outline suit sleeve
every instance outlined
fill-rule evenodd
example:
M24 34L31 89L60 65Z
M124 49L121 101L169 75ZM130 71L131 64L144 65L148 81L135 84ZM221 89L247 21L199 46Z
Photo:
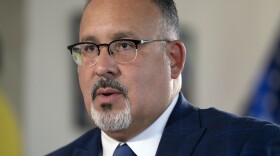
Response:
M239 155L242 156L247 156L251 155L258 156L280 156L280 127L274 124L264 124L264 125L256 129L255 132L252 133L245 142L243 147Z

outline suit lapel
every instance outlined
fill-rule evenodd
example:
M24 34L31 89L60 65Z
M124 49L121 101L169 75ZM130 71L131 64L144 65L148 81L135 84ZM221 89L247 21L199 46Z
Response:
M98 132L93 133L92 138L86 140L90 140L87 142L82 142L75 147L73 152L73 156L99 156L102 149L101 140L101 133L100 129L96 129L94 130Z
M156 156L174 155L178 156L183 155L191 155L202 137L206 130L205 128L201 128L201 124L199 110L188 103L181 93L180 93L178 101L174 109L169 118L163 133L157 152Z

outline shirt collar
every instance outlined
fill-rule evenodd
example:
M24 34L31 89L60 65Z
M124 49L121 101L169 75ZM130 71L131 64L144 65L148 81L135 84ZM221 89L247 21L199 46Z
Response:
M177 102L179 95L177 95L173 100L172 102L162 115L151 125L142 132L133 138L129 140L126 142L128 146L132 149L137 156L152 156L156 155L157 148L159 144L163 131L169 117ZM110 138L107 134L102 131L101 136L103 151L103 156L112 156L114 151L120 143L116 140L112 138Z
M105 132L101 131L101 135L102 147L102 155L105 156L113 156L114 150L116 149L120 142L119 142L116 140L108 136Z

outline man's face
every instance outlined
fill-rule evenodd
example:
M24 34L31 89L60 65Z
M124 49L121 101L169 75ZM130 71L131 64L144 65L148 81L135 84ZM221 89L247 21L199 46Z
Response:
M124 64L117 63L108 53L107 47L102 47L97 63L91 67L86 67L82 65L78 68L80 86L83 94L86 107L89 114L99 113L110 120L122 112L129 111L126 115L131 115L132 121L128 128L122 129L115 131L104 129L108 133L124 132L132 136L140 132L151 124L161 115L171 102L170 98L171 86L171 75L170 66L164 54L163 46L167 44L162 45L161 42L151 42L153 43L141 44L138 47L137 59L130 63ZM87 7L82 18L80 30L80 40L93 42L97 44L105 43L109 43L114 40L121 39L151 40L162 39L158 37L161 32L161 26L160 24L161 14L159 10L153 3L148 0L105 0L93 0ZM104 80L109 80L117 83L124 91L109 85L105 88L101 87L96 87L96 84ZM92 98L91 93L94 86L97 91L93 93L94 98ZM95 113L92 113L92 108Z

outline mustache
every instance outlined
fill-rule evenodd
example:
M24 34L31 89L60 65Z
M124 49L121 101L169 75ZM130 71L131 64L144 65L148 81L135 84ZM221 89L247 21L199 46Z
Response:
M90 91L90 93L92 101L96 98L96 93L99 88L107 88L109 87L120 91L125 98L128 98L128 91L127 87L116 80L112 79L100 79L97 83L93 85Z

